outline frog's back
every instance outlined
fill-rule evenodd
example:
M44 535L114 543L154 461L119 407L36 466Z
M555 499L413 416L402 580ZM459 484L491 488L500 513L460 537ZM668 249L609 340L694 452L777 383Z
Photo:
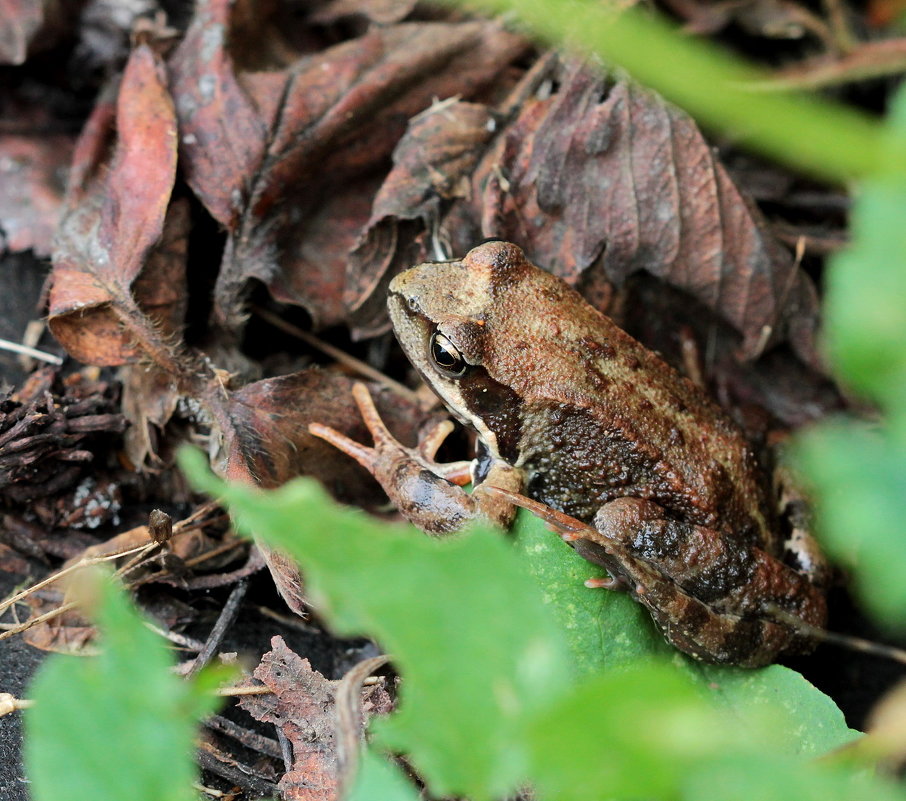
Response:
M527 262L519 249L505 243L491 243L471 252L465 261L474 269L488 271L488 286L493 297L484 310L483 363L492 379L511 389L522 404L518 462L532 475L529 491L541 501L588 521L601 503L626 495L652 499L680 518L706 526L731 525L742 535L771 546L772 521L766 518L767 506L756 458L738 428L700 389L615 325L560 280Z

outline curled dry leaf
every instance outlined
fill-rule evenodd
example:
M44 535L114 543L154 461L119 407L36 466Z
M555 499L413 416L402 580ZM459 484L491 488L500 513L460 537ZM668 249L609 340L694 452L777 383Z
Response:
M179 284L173 284L173 259L157 259L148 264L163 273L138 280L152 249L163 234L176 168L176 121L162 62L149 46L141 44L132 52L120 85L115 112L109 101L99 102L77 145L71 185L54 255L53 281L49 301L49 324L55 336L73 356L88 364L119 365L135 359L147 344L148 323L143 306L159 325L171 311L166 302L179 294ZM112 158L107 159L115 115L116 137Z
M408 129L393 153L393 166L374 200L372 213L355 249L350 255L345 300L360 337L386 328L386 285L394 274L429 257L429 248L425 232L434 232L438 227L446 201L469 197L471 192L470 178L498 126L492 112L484 105L453 100L437 103L411 121Z
M523 40L488 22L446 23L411 23L375 28L356 39L301 58L288 69L266 72L239 72L228 49L230 4L223 0L200 2L195 19L172 63L174 93L180 121L182 155L188 181L216 219L228 229L230 237L218 280L216 299L220 319L235 325L241 318L241 292L249 277L282 287L283 298L305 307L319 327L340 321L343 314L334 294L336 280L320 271L308 273L294 248L300 222L324 203L330 192L369 174L389 157L409 118L429 105L433 98L462 94L473 95L491 83L526 46Z
M292 745L292 767L280 781L281 797L298 801L333 801L338 797L340 780L337 747L337 724L336 695L339 682L329 680L312 668L308 660L298 657L278 635L271 640L272 650L263 656L253 675L272 691L271 695L243 696L239 704L259 721L276 724ZM383 690L383 702L370 697L368 709L386 709L390 704Z

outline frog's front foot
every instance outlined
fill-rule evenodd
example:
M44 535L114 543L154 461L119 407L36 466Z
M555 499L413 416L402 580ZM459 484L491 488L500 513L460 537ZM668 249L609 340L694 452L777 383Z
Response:
M309 432L328 442L354 459L383 484L381 476L387 467L412 462L428 467L432 473L458 485L466 484L470 481L469 471L470 463L466 461L444 464L440 464L434 461L437 451L454 428L450 420L439 421L420 433L418 446L413 450L400 443L385 425L366 386L361 383L355 383L351 392L364 422L374 440L374 447L369 447L360 443L331 427L316 423L309 424Z
M431 427L423 433L416 449L401 444L385 426L365 385L357 382L353 389L353 395L365 423L374 441L374 447L363 445L330 427L315 423L309 426L310 433L325 440L353 458L374 476L405 518L429 534L446 534L462 529L469 521L482 516L505 526L512 516L512 507L499 499L487 496L480 487L470 495L459 486L469 481L469 462L439 464L433 460L438 449L452 429L452 423L444 421ZM512 484L505 469L497 468L495 479Z

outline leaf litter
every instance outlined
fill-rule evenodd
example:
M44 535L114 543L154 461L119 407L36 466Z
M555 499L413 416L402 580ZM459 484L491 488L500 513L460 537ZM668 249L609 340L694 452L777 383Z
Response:
M462 253L486 237L516 240L532 260L556 273L653 345L670 353L684 324L701 343L718 338L704 365L706 379L729 404L756 407L760 432L773 420L802 423L801 398L809 398L809 420L841 405L816 352L817 296L811 279L687 114L613 70L537 50L505 25L438 10L428 13L406 0L334 0L293 18L275 2L200 0L177 36L162 24L138 25L126 64L100 90L77 140L0 138L0 158L12 158L27 171L29 206L0 203L6 248L53 255L47 307L50 328L72 357L87 366L117 367L128 428L109 401L92 414L73 412L58 388L34 394L23 420L42 421L67 442L49 457L26 445L6 474L13 482L35 463L50 477L17 491L33 494L45 485L45 512L8 505L24 524L73 528L58 512L70 507L82 462L98 468L102 460L79 444L84 436L124 435L112 475L125 466L184 507L192 496L170 473L175 445L188 438L206 445L216 470L225 477L270 488L298 475L315 475L341 501L379 510L384 499L369 474L307 431L309 422L322 422L362 442L368 439L351 397L352 378L249 315L253 302L342 341L377 367L396 368L400 356L388 351L384 290L395 272L420 261ZM370 389L391 431L410 444L429 420L429 406L375 385ZM309 612L302 579L289 558L261 548L282 598L301 616ZM191 560L224 544L222 532L158 564L160 576L177 585L201 578ZM39 4L24 4L10 16L8 60L20 63L30 51ZM652 315L641 298L650 290L680 300ZM252 356L256 341L272 342L285 356ZM62 638L79 649L91 635L77 626ZM325 767L322 798L332 797L338 776ZM231 555L212 569L229 582ZM72 150L65 195L57 181ZM298 656L280 651L299 674ZM45 371L44 385L61 380Z

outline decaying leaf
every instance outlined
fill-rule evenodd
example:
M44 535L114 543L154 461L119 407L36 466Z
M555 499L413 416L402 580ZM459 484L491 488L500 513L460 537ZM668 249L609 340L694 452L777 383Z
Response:
M742 356L755 359L768 345L788 340L804 362L819 364L813 348L818 306L812 283L770 231L760 213L736 188L694 122L683 112L630 81L588 65L552 62L547 72L531 71L506 104L508 118L485 111L489 129L472 128L472 140L451 174L458 182L469 176L470 191L461 191L438 228L440 238L451 243L456 256L482 238L500 238L518 243L531 259L594 296L602 282L622 283L642 270L693 296L742 334ZM373 311L356 317L361 335L382 328L369 293L382 296L388 277L401 266L394 256L430 229L438 200L438 171L404 174L398 169L391 174L378 196L380 200L354 263L359 286L351 284L346 293L359 293L349 304ZM455 153L463 146L463 127L452 109L436 114L429 153ZM404 164L424 118L412 122L409 136L401 141L394 158ZM416 217L422 220L400 237L401 228ZM411 198L425 198L424 207L412 206ZM474 119L481 120L481 110L470 109Z
M263 656L253 675L271 690L271 695L244 696L239 704L259 721L272 723L280 729L292 745L292 767L280 781L281 797L298 801L334 801L338 796L340 773L337 738L338 716L336 706L339 681L330 681L312 668L308 660L297 656L278 635L271 640L272 650ZM366 713L386 712L390 705L386 691L379 687L377 695L372 687L363 699Z
M520 242L531 259L572 282L594 280L594 274L618 284L642 269L699 299L743 335L743 350L749 359L758 355L767 343L788 337L787 322L794 314L799 325L814 326L817 306L813 289L790 255L767 230L761 215L740 195L694 122L684 113L631 82L574 65L565 69L557 93L527 102L474 174L473 215L482 221L482 234ZM811 341L795 343L812 360Z
M52 250L52 239L62 211L65 169L69 165L74 141L68 136L56 134L44 136L24 136L0 135L0 249L14 252L32 250L37 256L48 257Z
M312 369L247 385L232 395L228 413L230 425L225 431L223 475L231 479L266 487L275 487L298 475L314 475L341 501L374 507L383 497L383 493L369 473L344 454L308 432L309 423L316 422L335 427L359 441L368 442L369 435L352 397L352 380L335 373ZM263 546L259 546L281 595L291 609L301 615L306 615L302 578L294 561ZM414 405L380 388L373 387L372 392L384 419L404 442L414 443L416 436L415 425L422 417Z
M371 216L363 229L355 249L350 255L345 300L360 336L386 328L385 294L388 280L401 269L428 259L431 248L428 235L438 230L441 218L450 201L471 196L471 175L497 129L497 120L489 108L483 105L453 100L437 103L413 119L393 154L394 165L374 200Z
M221 0L200 3L193 23L173 62L174 91L181 129L181 152L188 180L213 215L231 234L219 275L216 295L219 318L234 327L241 319L241 293L249 277L281 286L283 298L305 307L318 327L341 321L338 316L327 316L335 279L319 284L320 273L300 273L306 266L292 257L299 223L323 204L332 191L381 167L405 130L405 120L429 106L433 98L476 93L490 84L526 46L520 38L486 22L442 23L407 23L372 29L358 38L300 58L290 68L266 72L239 72L229 50L229 4ZM245 42L254 51L256 42Z
M49 324L55 336L71 354L87 364L119 365L137 358L144 344L143 332L147 327L141 303L147 302L149 313L160 312L160 291L173 298L172 274L147 277L138 287L151 293L151 297L140 298L132 292L151 250L163 234L176 168L176 121L163 64L149 45L141 44L133 51L122 79L115 108L116 142L109 164L105 157L112 134L114 110L108 102L99 103L77 146L66 214L61 226L54 256L54 271L49 303ZM154 266L173 266L171 260L157 260Z

